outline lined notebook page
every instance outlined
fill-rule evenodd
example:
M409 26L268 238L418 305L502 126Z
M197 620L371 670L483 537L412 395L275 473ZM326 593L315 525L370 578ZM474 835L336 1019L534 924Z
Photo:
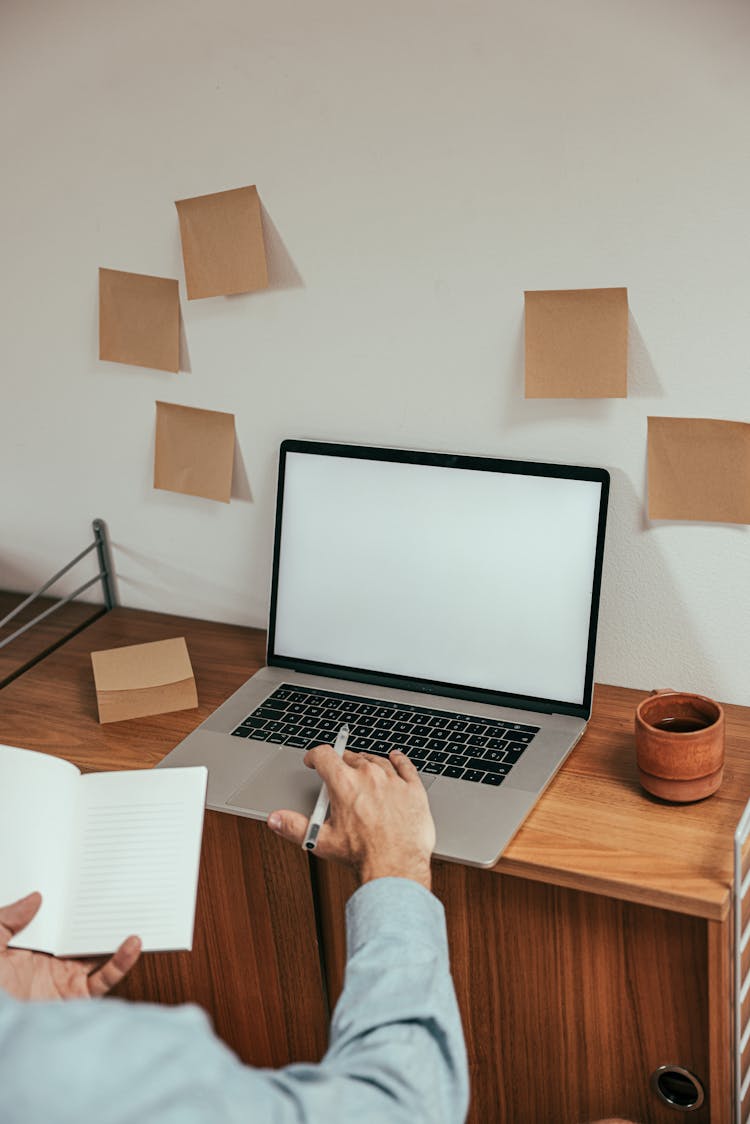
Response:
M146 770L81 776L70 896L58 955L86 955L112 952L130 933L141 937L145 951L191 948L207 777L205 766L170 770Z

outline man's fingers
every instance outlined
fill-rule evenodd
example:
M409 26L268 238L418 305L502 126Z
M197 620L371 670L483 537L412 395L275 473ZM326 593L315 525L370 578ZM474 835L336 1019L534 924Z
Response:
M314 747L308 751L305 757L305 764L312 765L326 783L330 791L334 792L340 785L347 772L347 765L331 746L323 744Z
M308 819L297 811L281 810L270 814L267 821L269 827L277 834L288 840L301 846L307 829Z
M129 936L120 946L113 955L103 965L88 976L88 990L91 997L98 997L104 995L120 982L138 960L141 950L141 940L136 936Z
M0 909L0 948L5 948L12 937L26 927L37 913L42 901L41 896L38 892L33 892L25 897Z
M407 781L418 779L419 773L414 764L406 755L400 751L392 751L389 758L391 764L401 778Z

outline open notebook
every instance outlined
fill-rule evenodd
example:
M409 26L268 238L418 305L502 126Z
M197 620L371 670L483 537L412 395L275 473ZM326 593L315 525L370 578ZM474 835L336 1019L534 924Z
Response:
M10 942L12 946L68 956L110 954L130 933L140 936L145 951L189 949L192 943L207 776L207 769L199 766L175 770L147 770L83 774L71 762L41 753L0 745L0 905L6 905L36 890L42 894L42 906L31 924Z

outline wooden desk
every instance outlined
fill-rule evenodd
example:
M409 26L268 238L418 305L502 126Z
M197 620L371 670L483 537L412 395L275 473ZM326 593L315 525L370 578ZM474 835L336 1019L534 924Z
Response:
M210 1013L218 1033L246 1062L261 1066L281 1066L293 1060L318 1060L326 1048L328 1013L325 1001L307 856L271 835L265 824L208 811L205 820L193 953L147 954L118 992L131 998L173 1003L194 1000ZM63 756L85 771L151 767L157 762L239 686L264 661L264 634L255 630L116 608L0 691L0 742ZM185 635L193 665L200 703L199 709L99 726L90 659L90 651Z
M617 1113L648 1124L667 1124L683 1117L660 1103L649 1090L649 1076L659 1064L683 1065L703 1079L711 1102L686 1118L699 1123L729 1124L731 1119L730 926L732 835L750 790L750 709L727 706L727 762L723 786L713 798L692 806L667 806L643 794L636 779L631 715L643 692L599 686L588 731L492 872L436 862L434 888L446 905L454 975L467 1036L473 1087L471 1120L480 1124L573 1124ZM327 1024L324 986L308 950L314 946L315 918L307 858L251 821L207 813L194 953L147 957L126 993L171 1002L193 997L211 1012L220 1034L249 1062L277 1065L293 1059L319 1057L324 1048ZM0 693L0 740L62 755L89 769L153 765L253 671L264 658L261 632L120 609L105 616ZM200 710L99 727L88 653L94 649L185 634L195 667ZM328 995L334 1001L340 988L344 956L343 904L353 885L347 871L313 860Z

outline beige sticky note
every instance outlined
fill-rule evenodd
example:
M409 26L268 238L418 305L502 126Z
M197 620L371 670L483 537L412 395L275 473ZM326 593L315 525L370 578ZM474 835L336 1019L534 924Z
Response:
M104 723L198 707L195 681L185 639L177 638L101 651L91 653L100 723Z
M628 304L626 288L531 291L525 292L525 397L530 398L603 398L627 396L627 360Z
M650 519L693 520L749 524L750 520L750 422L694 418L648 417L648 514Z
M99 359L176 372L179 368L180 312L178 280L99 268Z
M166 403L157 401L154 477L154 488L162 489L230 503L235 441L235 420L233 414Z
M261 219L260 202L256 186L250 186L183 200L176 202L179 221L188 300L255 291L268 288L267 261Z

